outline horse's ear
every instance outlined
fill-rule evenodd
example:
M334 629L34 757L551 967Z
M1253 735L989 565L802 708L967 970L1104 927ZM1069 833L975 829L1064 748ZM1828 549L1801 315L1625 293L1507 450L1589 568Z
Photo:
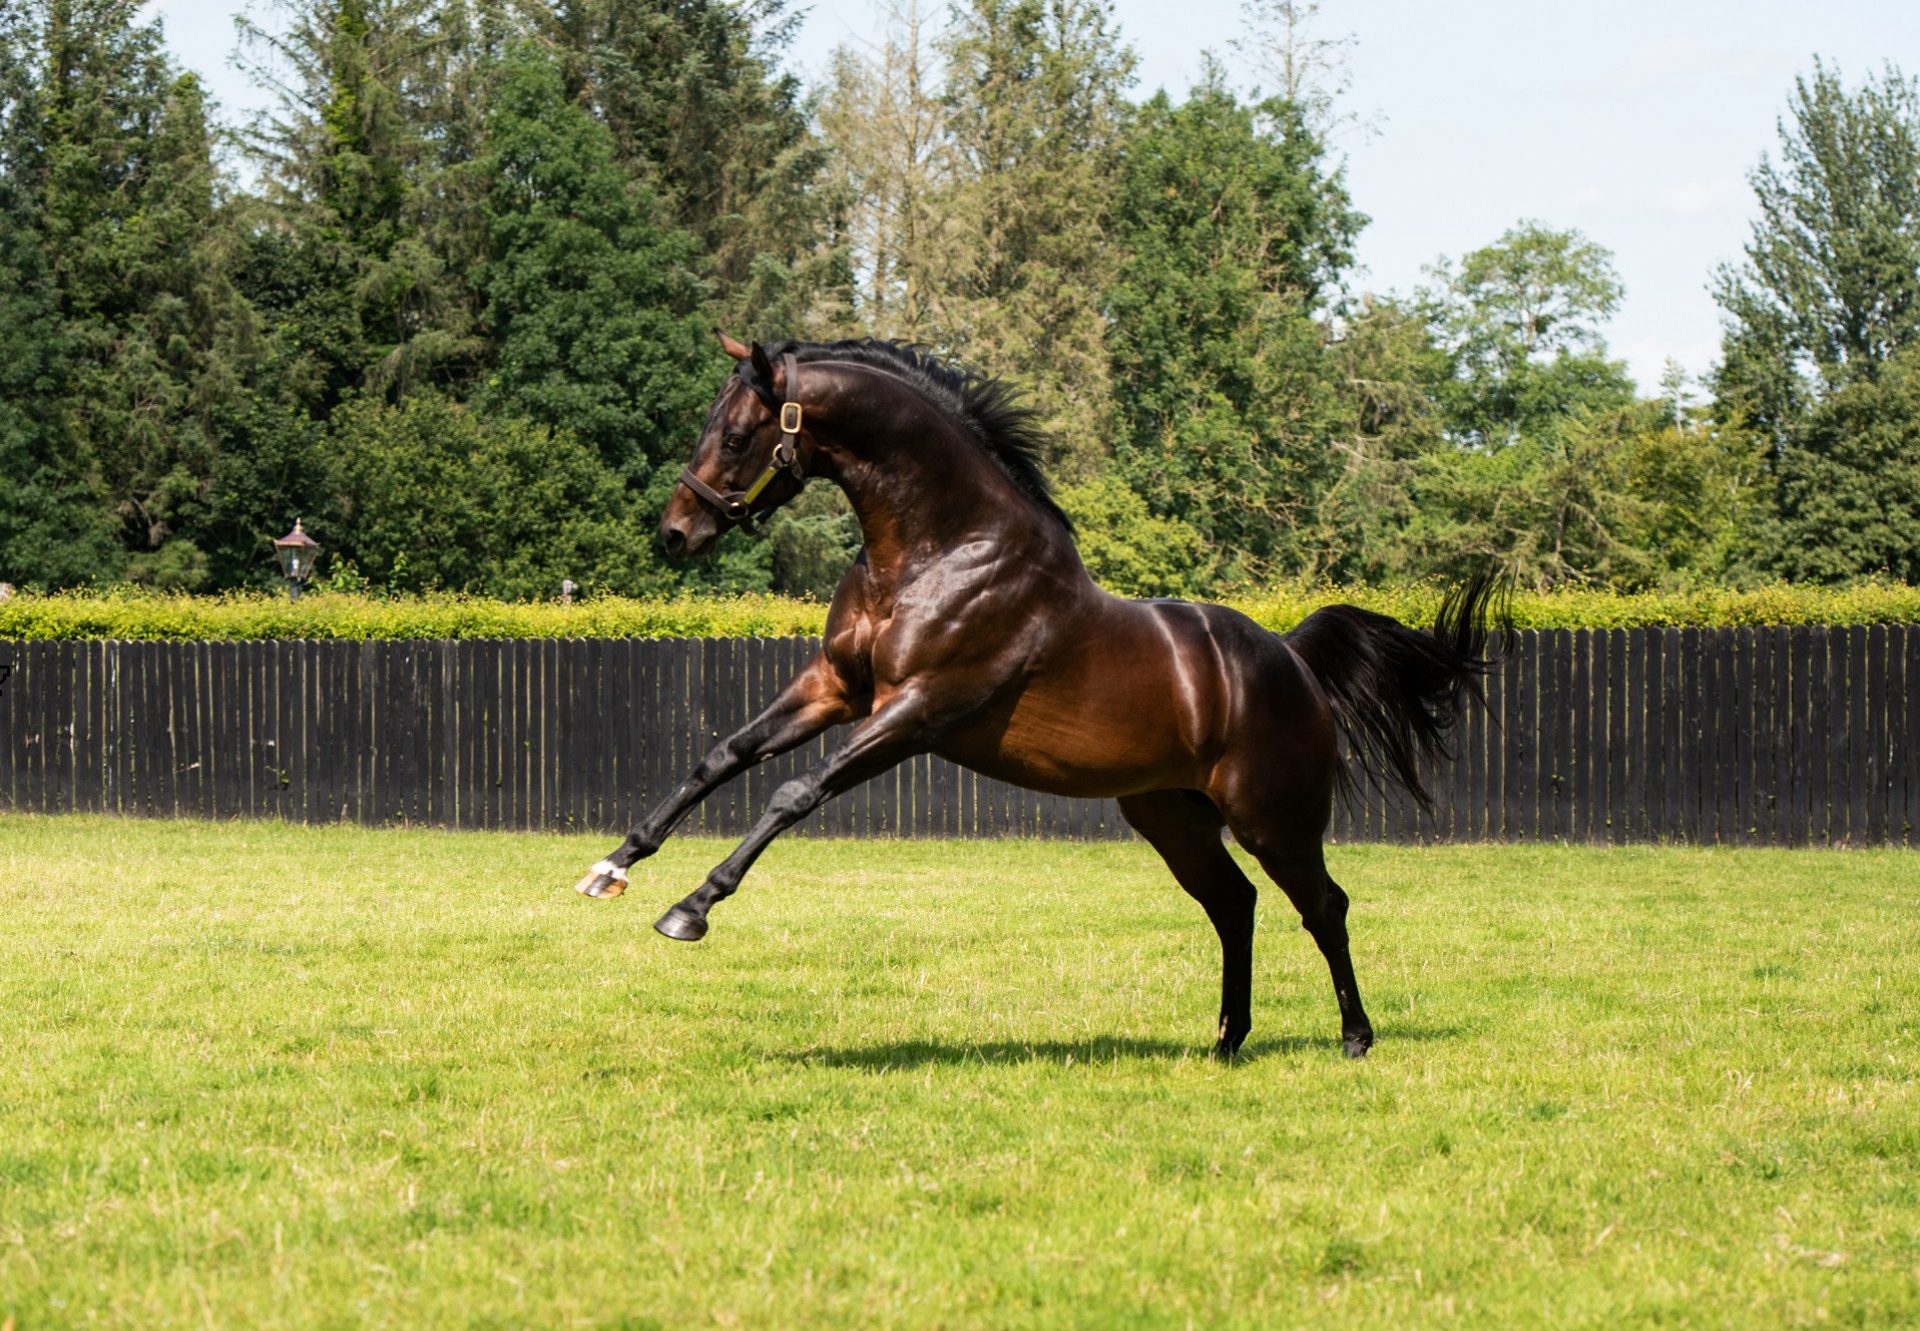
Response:
M763 347L756 341L748 350L747 357L740 366L739 376L763 403L771 410L777 412L781 406L776 393L772 365Z
M733 338L717 327L713 330L727 354L737 361L742 361L747 359L751 353L748 346Z

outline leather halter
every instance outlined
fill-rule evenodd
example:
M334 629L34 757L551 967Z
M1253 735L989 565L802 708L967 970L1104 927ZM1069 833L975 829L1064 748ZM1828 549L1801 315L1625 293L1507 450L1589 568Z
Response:
M781 436L775 445L768 465L745 490L725 493L716 490L698 477L690 465L683 469L679 481L710 507L748 532L753 532L751 506L778 474L784 470L803 483L807 478L798 446L804 413L798 399L796 355L790 351L782 357L786 384L784 399L778 414Z

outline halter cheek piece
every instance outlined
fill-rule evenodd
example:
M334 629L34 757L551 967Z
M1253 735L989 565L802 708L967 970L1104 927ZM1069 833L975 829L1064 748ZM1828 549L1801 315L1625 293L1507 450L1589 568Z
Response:
M748 532L753 532L751 506L778 474L784 470L803 483L807 478L798 447L804 412L798 400L796 355L788 351L783 357L786 387L784 399L779 412L780 439L776 442L768 465L745 490L725 493L716 490L698 477L690 465L683 469L678 481L704 502Z

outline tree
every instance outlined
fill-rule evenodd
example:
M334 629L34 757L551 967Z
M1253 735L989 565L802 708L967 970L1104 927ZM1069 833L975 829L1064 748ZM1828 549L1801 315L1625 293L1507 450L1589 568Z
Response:
M45 134L35 179L41 241L60 314L66 351L65 425L127 551L133 576L196 586L206 561L192 538L220 444L213 415L238 390L254 328L228 278L204 95L195 76L179 74L167 59L157 23L139 21L136 0L86 0L42 5L38 11L45 74L39 96Z
M1891 354L1873 377L1862 376L1824 395L1794 431L1777 465L1778 515L1776 538L1765 552L1765 566L1794 580L1831 581L1876 574L1920 584L1920 342Z
M632 181L616 159L611 134L566 96L558 67L539 49L521 44L505 56L493 98L481 170L491 185L485 203L488 258L478 277L496 346L493 367L476 400L484 409L505 409L566 432L594 449L603 463L639 492L658 476L677 475L684 446L717 379L711 368L720 355L696 313L703 291L692 275L697 242L673 226L652 192Z
M1557 231L1525 221L1454 266L1443 260L1431 270L1443 285L1420 296L1446 367L1433 388L1446 442L1413 455L1397 563L1413 572L1460 576L1491 565L1539 588L1581 581L1640 582L1648 576L1649 561L1625 538L1639 507L1625 480L1625 440L1635 433L1634 390L1623 364L1609 359L1601 328L1624 294L1608 252L1575 231Z
M68 387L68 340L40 229L47 139L34 58L42 52L41 31L23 9L0 10L0 580L68 586L116 577L123 560L68 429L63 407Z
M256 122L250 141L266 186L263 230L282 233L262 240L274 285L250 293L309 361L300 378L319 395L313 406L320 415L364 383L398 396L421 384L460 384L470 377L485 348L474 321L479 299L466 277L479 260L472 222L476 192L474 117L484 114L481 87L464 76L498 39L501 19L489 6L413 0L282 0L290 20L279 34L250 23L245 26L255 78L278 93L279 113Z
M1329 349L1340 418L1329 442L1332 465L1337 468L1321 494L1316 515L1319 547L1326 552L1325 575L1340 581L1383 581L1427 572L1404 538L1413 516L1414 486L1422 461L1453 448L1440 400L1453 367L1419 306L1395 299L1367 297L1346 312L1339 337Z
M1348 56L1358 40L1350 33L1333 38L1315 33L1323 7L1321 0L1247 0L1242 8L1245 36L1230 43L1235 52L1252 63L1257 74L1269 80L1272 96L1293 106L1306 128L1322 141L1330 138L1341 124L1351 120L1336 110L1338 100L1349 88Z
M1108 214L1112 175L1126 120L1125 91L1135 58L1119 39L1107 0L969 0L958 6L942 45L948 68L946 94L958 178L946 204L954 232L942 281L953 295L938 341L993 374L1018 379L1030 392L1058 446L1055 464L1070 477L1090 475L1097 468L1111 407L1101 296L1109 284Z
M1889 414L1905 402L1905 361L1897 384L1880 385L1880 379L1920 338L1920 84L1891 66L1850 93L1837 70L1817 61L1811 78L1797 78L1787 117L1779 122L1780 162L1765 157L1750 178L1760 208L1742 266L1721 269L1714 290L1724 312L1723 358L1715 384L1720 418L1747 421L1772 450L1778 518L1756 543L1756 558L1787 576L1833 579L1912 565L1920 535L1902 486L1910 461L1899 452L1903 432Z
M1624 293L1609 252L1574 230L1558 231L1527 220L1491 244L1464 257L1457 269L1443 260L1430 270L1442 286L1424 294L1436 327L1455 367L1444 399L1453 434L1483 448L1498 448L1548 429L1580 409L1615 409L1633 401L1633 387L1623 364L1607 359L1601 326L1616 311Z
M563 579L631 594L661 593L673 584L648 542L635 541L623 511L623 486L586 446L548 428L511 417L482 417L438 395L422 392L395 406L370 397L346 404L335 414L328 448L337 468L343 537L336 551L376 584L397 591L449 590L512 599L554 596Z
M1117 401L1116 465L1157 513L1181 518L1204 535L1219 571L1247 575L1319 570L1313 515L1335 465L1330 447L1338 409L1320 318L1364 218L1351 209L1339 174L1325 172L1322 146L1289 101L1242 105L1214 72L1177 107L1162 92L1141 107L1119 162L1112 223L1120 260L1107 297L1112 379L1127 386Z
M839 228L849 267L851 307L843 316L851 328L879 337L929 343L956 321L943 271L955 231L946 204L955 179L955 154L927 19L916 0L892 9L875 55L867 56L845 45L835 51L819 118L846 204Z
M784 0L737 4L718 0L557 0L525 6L542 38L561 54L568 91L609 127L620 161L658 191L676 225L695 236L714 286L713 317L727 327L766 336L807 333L815 302L846 275L826 237L837 196L823 184L826 150L814 133L798 79L778 69L778 55L793 36L798 17L786 14Z

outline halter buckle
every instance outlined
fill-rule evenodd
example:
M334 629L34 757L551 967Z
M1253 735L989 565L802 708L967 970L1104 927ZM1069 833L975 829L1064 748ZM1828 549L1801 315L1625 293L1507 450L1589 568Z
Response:
M799 402L790 401L782 404L780 415L780 428L783 433L789 435L796 435L801 431L803 422L803 409Z

